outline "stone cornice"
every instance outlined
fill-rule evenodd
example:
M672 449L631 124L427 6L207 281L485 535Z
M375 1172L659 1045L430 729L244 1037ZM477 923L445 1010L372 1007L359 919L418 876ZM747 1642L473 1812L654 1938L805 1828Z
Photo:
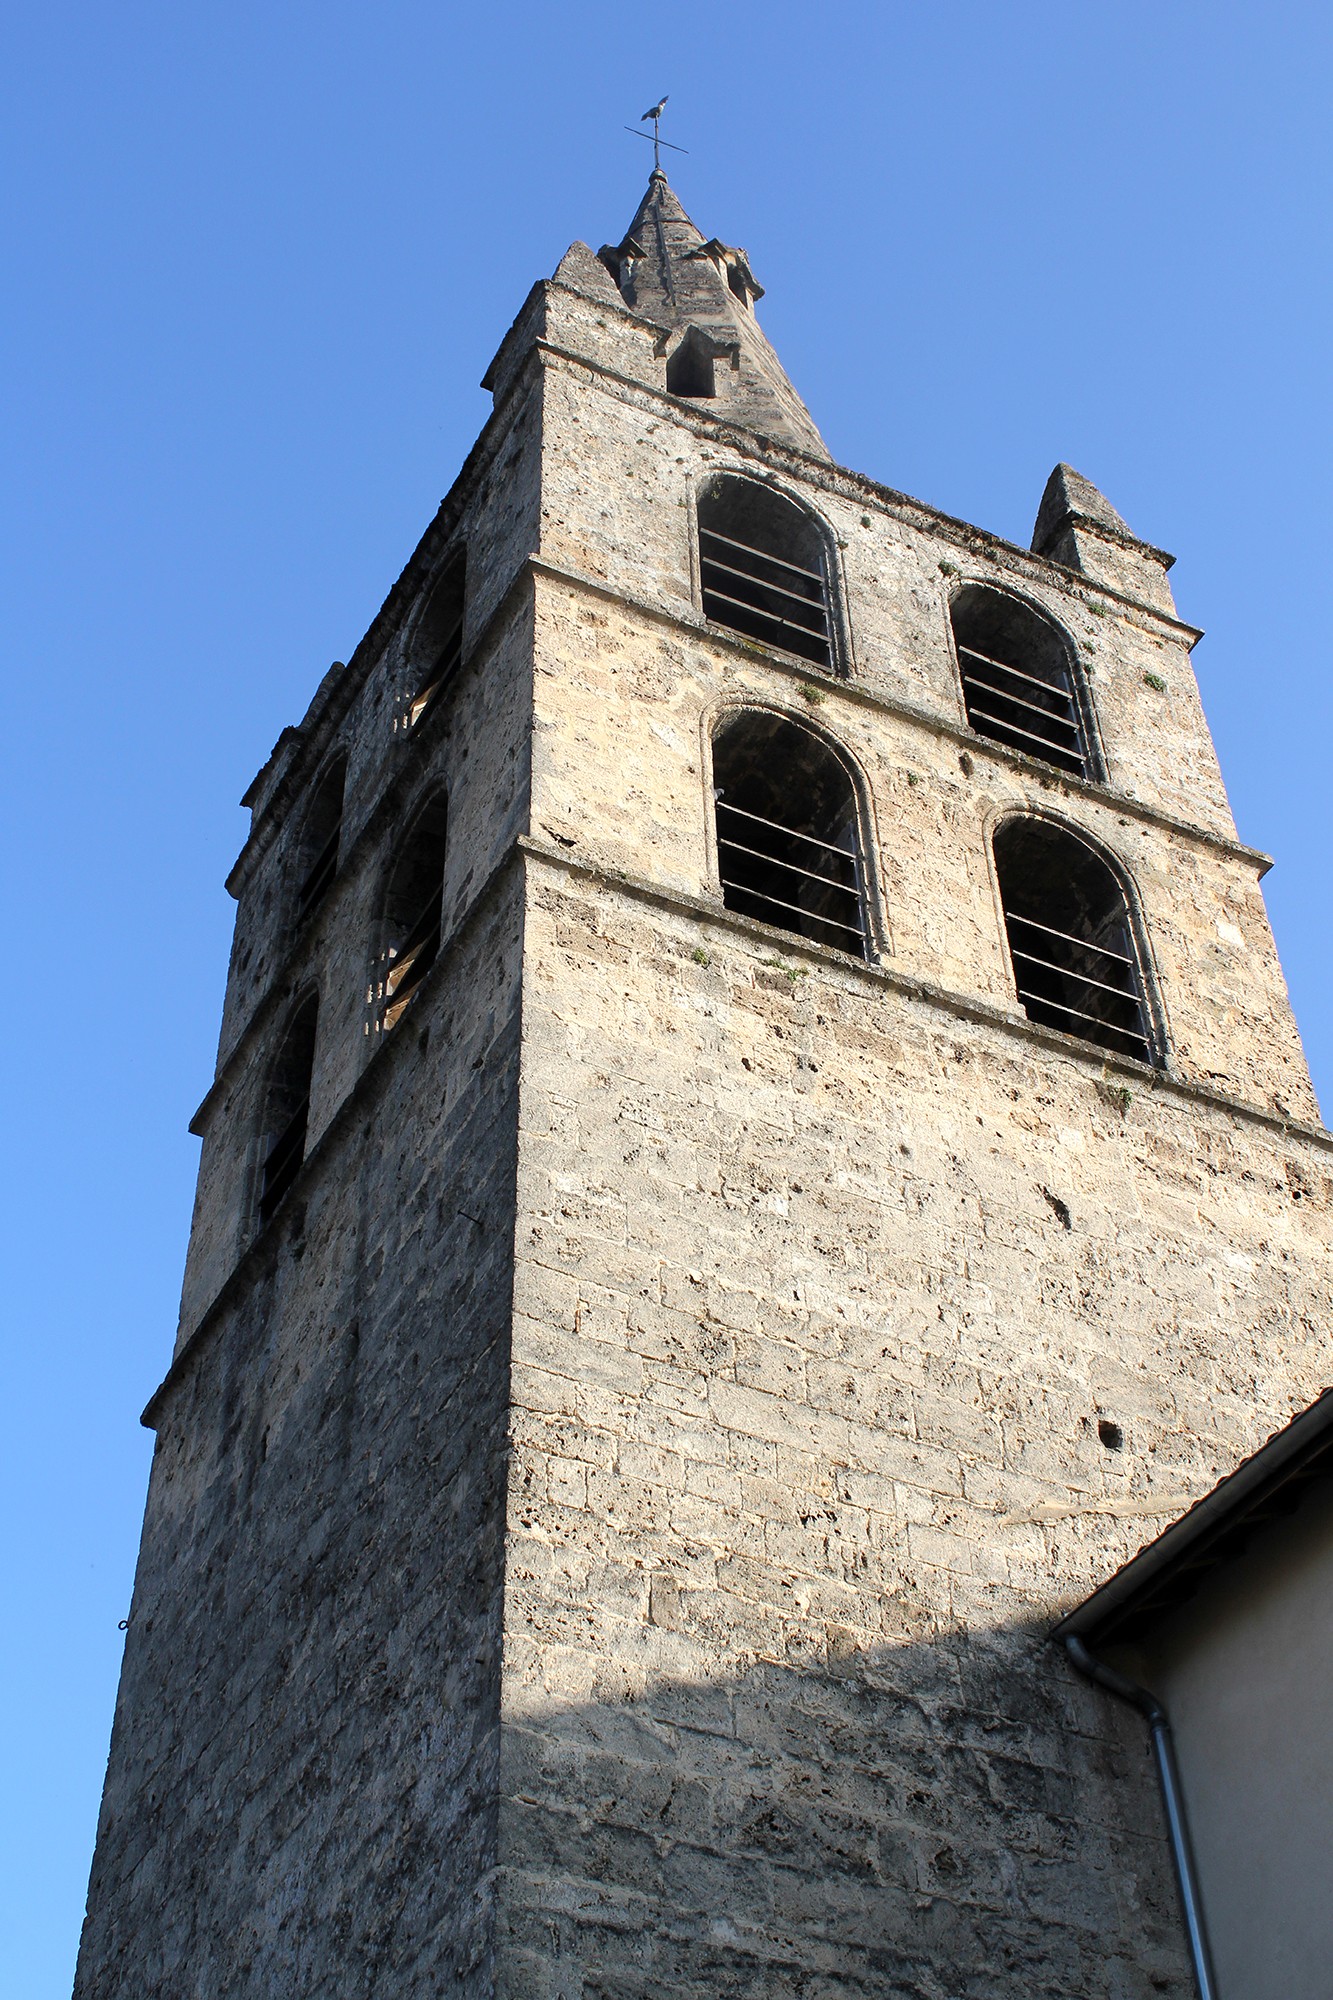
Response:
M1090 515L1068 509L1053 525L1046 536L1047 542L1053 544L1066 532L1071 529L1092 535L1131 554L1144 557L1158 564L1167 572L1175 565L1176 556Z
M737 638L699 618L689 618L537 555L522 559L474 642L463 667L464 674L479 666L531 578L540 577L614 603L635 615L704 641L741 662L761 666L805 686L813 683L857 705L949 738L976 758L1010 768L1046 787L1053 784L1075 796L1251 867L1260 878L1274 865L1269 855L1101 785L1053 770L1042 762L977 734L961 721L839 675L826 675L800 657ZM311 939L317 935L317 923L296 935L241 1030L221 1058L213 1081L190 1121L189 1129L198 1137L244 1051L272 1015ZM420 743L409 737L403 761L368 812L341 865L338 879L351 878L369 847L379 838L388 814L410 788L420 764Z
M697 404L624 375L602 363L539 337L534 340L534 350L542 357L585 371L611 384L647 406L663 409L701 436L724 438L730 450L785 468L805 480L862 504L868 502L920 533L940 536L969 551L993 552L1018 565L1024 574L1053 583L1081 601L1104 599L1121 604L1176 638L1183 638L1191 648L1203 635L1201 629L1127 594L871 479L865 475L748 429L701 409ZM1128 545L1167 562L1174 558L1130 538Z
M698 616L687 617L544 558L535 556L528 562L532 573L615 603L651 621L703 640L736 658L761 665L834 696L911 723L929 732L945 735L975 756L1014 769L1047 786L1054 782L1075 795L1251 866L1261 878L1274 865L1271 855L1182 819L1112 788L1056 770L1053 766L976 733L964 722L907 700L869 687L856 678L824 673L807 661L751 641L738 639Z
M963 994L884 963L870 964L793 934L784 933L728 909L719 901L708 900L572 856L528 834L516 842L525 855L551 867L691 919L706 922L791 957L806 959L858 983L893 992L952 1016L992 1028L1013 1039L1036 1044L1073 1062L1095 1083L1110 1069L1136 1082L1146 1092L1238 1118L1333 1153L1333 1136L1323 1127L1294 1120L1126 1056L1098 1048L974 996Z
M706 923L768 952L817 965L825 973L875 991L892 993L955 1019L966 1020L1061 1057L1083 1071L1094 1088L1110 1072L1137 1084L1146 1095L1165 1097L1212 1114L1235 1118L1333 1155L1333 1136L1322 1127L1293 1120L1116 1053L1099 1049L974 996L962 994L883 963L865 963L793 934L781 933L708 900L572 856L531 835L518 835L501 855L463 912L413 1003L421 1016L446 978L457 948L518 860L532 862L691 921ZM164 1378L147 1403L141 1421L154 1429L169 1393L179 1384L228 1308L272 1255L290 1209L285 1202L246 1248L179 1348ZM337 1154L358 1116L376 1101L404 1047L415 1046L415 1037L404 1033L382 1042L306 1155L293 1187L308 1187ZM526 976L520 972L520 1009L525 996Z

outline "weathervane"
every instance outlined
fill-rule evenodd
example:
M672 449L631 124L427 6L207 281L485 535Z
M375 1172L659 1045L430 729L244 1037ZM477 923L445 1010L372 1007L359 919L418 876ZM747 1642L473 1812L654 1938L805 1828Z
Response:
M640 123L653 122L652 142L654 145L655 171L660 171L660 147L665 146L670 150L676 150L686 154L689 150L660 139L660 119L668 99L665 94L658 102L641 116ZM639 131L638 127L623 128L637 136L649 138L649 133Z

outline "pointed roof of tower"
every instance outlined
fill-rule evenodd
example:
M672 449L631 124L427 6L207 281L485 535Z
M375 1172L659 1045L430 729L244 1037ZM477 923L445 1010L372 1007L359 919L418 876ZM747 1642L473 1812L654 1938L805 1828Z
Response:
M1046 554L1072 518L1137 541L1127 524L1096 486L1067 463L1060 462L1052 471L1040 502L1031 545L1035 553Z
M624 239L598 252L626 304L638 315L674 333L696 328L706 337L716 358L719 382L725 385L718 415L825 459L830 456L808 412L754 318L753 302L763 295L744 250L704 236L684 210L661 168L656 168Z
M1137 537L1097 487L1063 461L1051 473L1040 503L1031 545L1034 553L1175 617L1175 607L1167 576L1175 558Z

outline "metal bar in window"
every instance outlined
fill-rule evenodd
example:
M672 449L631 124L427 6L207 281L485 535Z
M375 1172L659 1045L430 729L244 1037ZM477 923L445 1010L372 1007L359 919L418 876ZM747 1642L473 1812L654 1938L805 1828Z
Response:
M785 834L794 839L802 840L849 859L854 858L854 849L842 847L834 843L823 840L729 803L725 798L716 798L716 810L737 815Z
M1039 744L1057 759L1067 760L1081 773L1084 763L1082 754L1064 745L1058 744L1031 731L1025 730L1013 723L982 710L969 707L969 719L974 725L980 722L987 722L1013 736L1022 737L1025 741Z
M795 574L809 579L824 587L826 580L822 572L813 572L801 566L725 535L716 530L701 526L700 535L752 556L790 571Z
M756 858L768 864L799 875L805 879L813 881L847 894L857 894L851 885L784 860L768 852L747 847L738 842L720 837L718 847Z
M290 1184L303 1160L308 1121L309 1099L308 1094L301 1102L283 1130L274 1141L264 1161L260 1210L265 1219L272 1212Z
M822 592L815 596L806 595L789 589L783 585L735 568L714 557L705 555L702 561L706 570L719 572L753 585L760 590L781 596L807 609L824 613L824 600ZM705 583L705 588L711 587Z
M772 908L792 911L803 918L843 933L857 936L864 942L866 933L862 925L846 920L829 917L770 895L763 891L723 877L723 888L749 897ZM782 923L781 927L793 932L794 926Z
M420 946L433 932L438 937L440 929L443 888L442 883L435 887L408 929L402 944L398 949L400 955L404 955Z
M1019 988L1017 997L1027 1005L1044 1007L1090 1023L1097 1028L1120 1035L1147 1048L1147 1036L1142 1026L1136 1029L1124 1028L1103 1018Z
M438 954L441 932L438 898L424 910L393 957L394 961L385 978L385 996L401 1002L424 978Z
M781 628L798 631L826 646L828 642L827 631L817 630L780 614L767 611L761 606L731 596L708 585L704 591L706 615L712 615L708 609L708 599L732 605ZM725 624L729 622L725 617L716 621Z
M1059 682L1050 682L979 652L974 648L959 645L959 655L972 658L1025 681L1048 692L1058 694L1068 699L1072 699L1067 685Z
M825 916L805 906L792 903L765 890L724 875L721 879L724 888L753 896L778 908L783 908L843 930L853 930L864 936L864 927L858 922ZM840 892L856 900L858 917L860 913L859 897L855 891L843 888Z
M437 930L433 935L423 940L413 948L404 950L387 974L385 981L386 998L402 1001L419 985L430 969L438 952L439 935Z
M1138 994L1130 990L1113 986L1074 970L1072 966L1064 965L1040 958L1011 944L1012 957L1032 965L1047 969L1123 1000L1138 1006Z
M1137 971L1136 961L1131 957L1086 937L1076 936L1012 911L1005 911L1006 923L1018 923L1043 932L1086 950L1091 950L1109 958L1115 959Z
M415 728L420 722L444 685L442 677L419 689L408 705L408 728Z
M300 889L298 899L298 912L303 915L319 901L335 877L341 832L340 822L313 863Z
M432 668L430 680L415 693L408 705L408 727L415 727L462 663L461 645L455 642L461 639L461 624L454 638L438 655Z
M1020 708L1043 719L1050 724L1067 728L1078 738L1078 723L1072 716L1060 715L1055 711L1036 704L965 672L963 678L965 687L977 689L1015 707Z

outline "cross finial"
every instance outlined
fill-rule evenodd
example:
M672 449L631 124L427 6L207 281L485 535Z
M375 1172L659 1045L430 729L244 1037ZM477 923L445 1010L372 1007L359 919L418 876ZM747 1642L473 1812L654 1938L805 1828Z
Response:
M652 141L654 148L655 172L661 172L660 149L665 145L669 150L688 151L660 138L660 120L669 96L665 94L660 100L641 115L640 124L652 121L653 125ZM650 137L647 133L639 132L637 127L625 127L637 136Z

